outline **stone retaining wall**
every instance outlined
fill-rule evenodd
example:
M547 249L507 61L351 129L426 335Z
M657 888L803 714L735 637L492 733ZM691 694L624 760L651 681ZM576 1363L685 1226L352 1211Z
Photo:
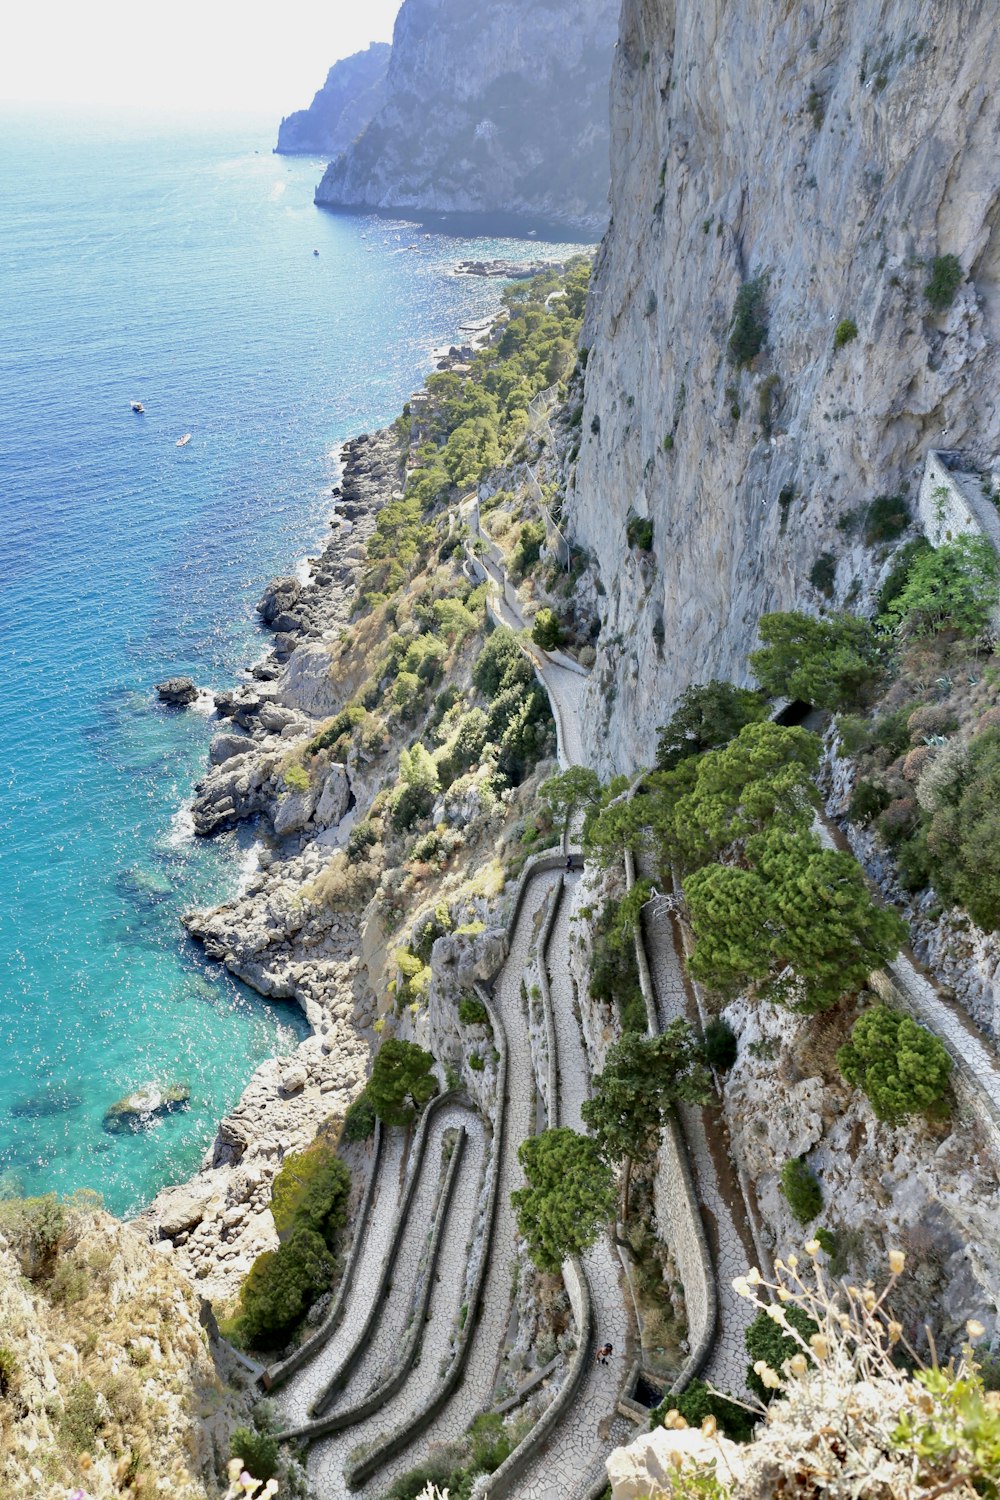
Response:
M964 533L972 532L986 537L1000 553L1000 513L982 492L980 475L949 466L958 456L931 449L928 453L918 499L918 517L921 528L933 547L938 547Z

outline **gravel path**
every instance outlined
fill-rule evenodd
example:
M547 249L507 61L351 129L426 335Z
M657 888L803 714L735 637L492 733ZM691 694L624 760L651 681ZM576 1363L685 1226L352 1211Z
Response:
M283 1387L274 1393L273 1399L290 1427L308 1421L310 1403L335 1375L345 1354L352 1348L368 1314L373 1290L390 1241L403 1179L403 1154L405 1132L399 1128L387 1132L379 1168L379 1179L367 1220L357 1226L356 1233L364 1236L363 1248L355 1273L354 1284L338 1329L319 1353Z
M629 1328L621 1279L621 1269L609 1237L605 1235L582 1257L594 1309L596 1342L612 1342L614 1351L606 1366L592 1363L568 1413L517 1486L518 1500L565 1500L579 1492L586 1493L587 1481L600 1472L608 1452L632 1430L616 1414L617 1399L627 1368L625 1349ZM566 961L570 940L570 890L580 876L569 876L546 956L555 1026L559 1081L557 1124L583 1132L582 1106L588 1095L590 1071L579 1024L574 1013L576 997Z

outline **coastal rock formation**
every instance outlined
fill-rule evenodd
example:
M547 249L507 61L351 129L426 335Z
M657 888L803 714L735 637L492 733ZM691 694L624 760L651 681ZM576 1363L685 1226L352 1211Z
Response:
M384 85L391 49L387 43L372 43L367 49L340 60L331 67L324 83L308 108L296 111L282 120L279 128L276 152L280 154L317 154L333 158L345 150L365 128L381 106L384 98Z
M488 5L461 0L404 0L396 24L384 105L358 140L328 168L315 196L317 204L440 213L505 213L538 217L599 235L607 223L608 148L607 87L618 14L616 0L588 0L571 6L563 0L505 0Z
M191 1095L187 1084L179 1083L164 1085L152 1082L140 1087L110 1106L103 1117L103 1128L112 1134L148 1128L156 1119L187 1107Z
M188 677L181 676L168 679L156 685L159 700L172 706L185 707L197 700L198 696L198 689L195 683Z
M603 584L603 626L586 725L593 764L618 771L651 761L656 731L684 686L718 676L743 680L761 612L822 602L807 580L820 553L834 557L836 599L867 583L872 556L837 523L879 494L914 493L929 444L989 459L1000 445L1000 311L995 152L1000 102L988 86L1000 46L990 15L971 0L943 8L924 0L809 5L625 0L612 84L612 227L601 250L584 342L589 348L579 464L568 504L577 543L595 555ZM728 348L738 291L756 279L766 343L745 369ZM950 306L937 313L924 295L933 256L957 255L965 278ZM630 515L653 520L652 551L629 543ZM858 335L835 347L835 330L849 319Z

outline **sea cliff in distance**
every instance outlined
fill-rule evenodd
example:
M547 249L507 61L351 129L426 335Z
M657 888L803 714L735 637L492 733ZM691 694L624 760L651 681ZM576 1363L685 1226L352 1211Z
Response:
M384 103L386 74L391 50L387 43L372 43L367 49L340 60L331 67L323 85L317 92L308 108L293 112L281 121L275 150L279 154L308 154L324 155L332 159L347 149L353 140L360 135Z
M544 0L499 0L487 6L479 0L404 0L396 21L384 103L362 134L329 166L315 194L318 205L437 214L517 215L599 236L606 226L609 173L608 85L619 8L615 0Z

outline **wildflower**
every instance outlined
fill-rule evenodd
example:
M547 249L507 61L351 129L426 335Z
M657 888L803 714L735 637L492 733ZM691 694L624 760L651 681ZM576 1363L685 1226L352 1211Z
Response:
M793 1254L788 1256L787 1264L789 1269L794 1272L797 1270L799 1262L797 1256Z
M901 1339L903 1330L901 1323L891 1318L888 1324L888 1336L890 1344L895 1344Z
M818 1360L825 1360L829 1355L829 1344L827 1339L823 1334L816 1333L811 1336L809 1341L812 1349L815 1355Z
M786 1286L779 1286L777 1289L777 1296L780 1302L786 1302L792 1299L792 1293Z
M769 1318L781 1327L787 1327L787 1317L782 1307L775 1304L770 1304L764 1309Z
M751 1286L757 1286L762 1284L763 1278L757 1267L752 1267L747 1274L746 1279Z
M869 1312L874 1309L876 1301L875 1295L873 1289L866 1288L862 1295L862 1301L865 1308Z
M971 1319L966 1322L966 1332L970 1340L977 1339L983 1337L985 1330L984 1325L976 1319Z
M905 1254L901 1251L897 1249L889 1250L888 1258L891 1271L894 1277L901 1275L905 1266Z
M811 1239L805 1243L805 1251L811 1258L815 1258L819 1253L822 1248L820 1242L816 1239Z
M680 1469L683 1463L683 1456L678 1450L672 1450L669 1455L669 1459L673 1467Z
M229 1460L227 1464L227 1477L232 1484L238 1480L243 1469L243 1462L242 1458L237 1457Z
M717 1427L717 1422L715 1417L710 1414L703 1419L701 1426L701 1433L707 1440L716 1437Z
M807 1373L808 1363L804 1355L800 1352L794 1355L788 1362L791 1373L798 1377L802 1377Z
M750 1298L753 1294L747 1278L743 1276L739 1276L733 1280L732 1285L737 1295L743 1298Z
M277 1493L279 1487L277 1479L271 1478L266 1484L261 1496L261 1500L267 1500Z

